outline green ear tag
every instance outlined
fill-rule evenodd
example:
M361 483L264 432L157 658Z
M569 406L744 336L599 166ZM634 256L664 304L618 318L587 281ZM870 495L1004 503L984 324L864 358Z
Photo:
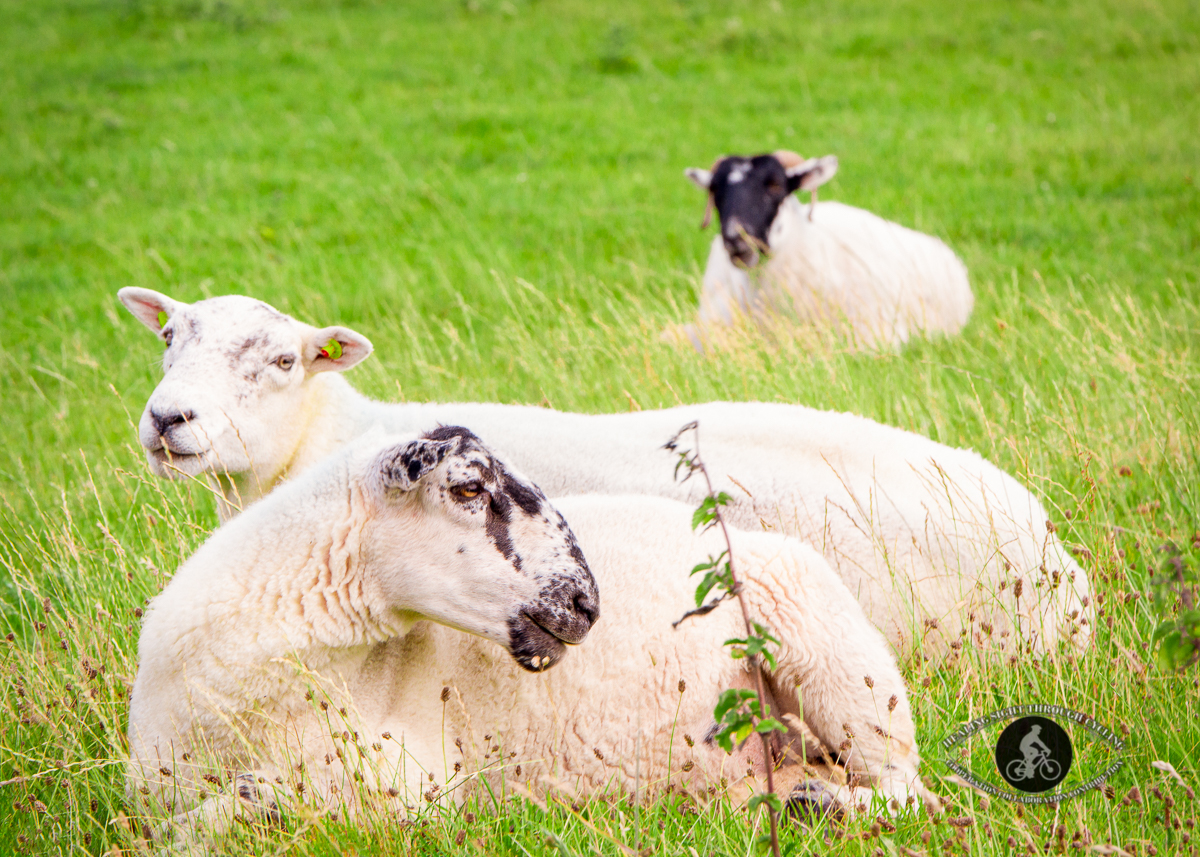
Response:
M157 318L160 328L164 327L168 320L169 316L165 311L160 311L157 316Z
M335 360L341 358L343 351L341 343L335 339L331 338L322 348L320 352L322 356Z

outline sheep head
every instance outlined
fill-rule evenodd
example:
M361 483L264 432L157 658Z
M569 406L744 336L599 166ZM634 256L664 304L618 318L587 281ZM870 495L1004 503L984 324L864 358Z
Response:
M163 377L146 404L139 425L139 438L155 475L183 479L206 472L233 475L253 469L264 474L283 468L293 453L303 429L296 415L303 412L304 385L317 373L347 370L371 354L372 345L365 337L343 326L315 328L284 315L265 303L242 296L224 296L187 304L145 288L122 288L117 296L130 312L164 342Z
M834 176L838 165L836 156L806 159L794 152L782 150L750 157L726 156L717 159L710 170L690 168L684 174L709 195L709 206L717 209L723 242L732 260L741 267L753 267L763 252L768 252L770 231L781 204L788 195L798 190L815 190ZM709 220L707 212L702 229Z
M369 480L375 484L375 508L362 538L367 562L393 611L429 619L498 642L526 670L541 671L560 661L567 645L581 643L599 616L599 596L595 581L567 523L537 487L513 471L466 428L445 425L413 441L385 448L368 467Z

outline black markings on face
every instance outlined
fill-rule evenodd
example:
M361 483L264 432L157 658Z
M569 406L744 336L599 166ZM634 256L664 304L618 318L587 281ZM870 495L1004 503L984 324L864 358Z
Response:
M511 519L512 502L503 493L497 492L493 494L487 510L486 527L488 536L497 549L505 558L511 562L516 570L520 571L522 567L522 559L516 552L513 546L509 530Z
M537 597L519 607L507 621L510 653L525 670L544 671L561 659L566 645L582 642L599 616L599 596L595 581L572 531L563 517L550 506L542 492L507 469L470 430L456 426L440 426L422 437L426 445L444 445L456 455L447 466L446 479L436 489L443 502L455 502L471 514L484 513L486 536L499 553L519 574L528 575L529 557L521 556L515 538L527 538L541 546L536 555L543 578ZM463 497L463 487L479 492L477 497Z
M704 743L709 746L713 746L715 742L716 737L719 732L720 728L715 722L706 733L703 739Z
M568 555L580 566L587 568L587 563L585 558L571 529L563 516L558 513L558 529L563 534L567 541L567 545Z
M538 490L520 482L501 466L499 466L501 485L507 495L528 515L532 516L540 514L544 497Z
M723 159L714 172L710 187L721 224L722 237L731 258L746 265L753 264L759 253L767 247L769 231L781 204L798 186L799 178L789 179L784 168L773 155L760 155L749 158L734 156Z
M458 453L462 455L477 454L480 479L491 498L486 510L486 532L497 549L519 572L522 568L523 560L514 546L510 530L513 521L514 507L528 517L542 516L545 497L537 488L521 481L505 468L503 464L495 459L476 435L464 427L442 425L424 435L429 440L445 441L456 440L458 444ZM581 561L583 555L574 547ZM574 542L573 533L569 539Z

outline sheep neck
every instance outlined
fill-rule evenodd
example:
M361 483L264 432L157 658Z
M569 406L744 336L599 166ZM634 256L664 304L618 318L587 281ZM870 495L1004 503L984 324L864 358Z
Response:
M790 195L781 203L768 234L768 244L776 252L788 245L790 236L798 230L805 228L809 224L808 215L808 209L802 205L795 195Z
M263 501L219 531L218 556L229 546L229 561L218 560L223 580L213 580L213 608L231 620L226 631L241 641L246 616L254 616L255 626L272 630L257 635L259 657L267 661L283 656L326 657L318 652L371 644L403 632L403 621L390 615L371 586L360 559L360 536L369 512L363 490L346 477L343 462L335 480L299 504L286 490L278 499L301 513L282 516L272 513L277 503ZM211 573L212 559L200 565ZM209 622L199 627L214 630Z
M281 462L268 467L253 466L250 470L227 476L213 476L219 489L218 516L222 523L230 520L251 503L269 493L282 482L302 472L364 432L369 426L370 400L355 390L341 375L334 373L320 373L309 379L304 388L304 396L299 412L300 417L291 447L281 458Z

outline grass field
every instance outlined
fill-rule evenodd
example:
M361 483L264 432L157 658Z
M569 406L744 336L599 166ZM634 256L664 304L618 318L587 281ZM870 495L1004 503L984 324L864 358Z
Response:
M146 286L186 300L233 292L251 294L314 324L347 323L373 339L376 355L350 377L365 392L387 399L496 400L602 412L720 398L777 400L864 414L985 455L1042 495L1064 540L1076 546L1104 608L1095 646L1082 658L987 666L966 655L944 668L905 663L929 785L949 802L946 815L787 831L788 853L901 854L1120 853L1195 853L1200 673L1160 668L1150 635L1180 600L1149 598L1165 542L1200 557L1200 7L1194 2L824 2L492 0L398 4L229 0L0 1L0 565L0 601L0 853L101 853L142 847L123 792L122 741L140 608L217 522L212 502L196 487L156 482L145 470L133 426L157 377L158 345L114 300L120 286ZM914 343L898 354L862 355L753 338L703 357L660 342L659 332L692 313L710 234L697 231L704 199L681 175L723 153L777 149L839 154L842 172L822 193L943 237L969 265L978 302L970 326L956 339ZM497 795L456 813L354 829L325 818L299 818L284 831L243 830L221 847L235 853L748 854L754 841L748 818L721 802L694 809L676 793L647 803L594 801L580 812ZM950 783L937 743L962 722L1008 704L1058 702L1127 734L1126 764L1103 793L1025 811ZM985 772L989 748L976 741L971 763ZM1149 765L1158 759L1175 766L1186 786Z

